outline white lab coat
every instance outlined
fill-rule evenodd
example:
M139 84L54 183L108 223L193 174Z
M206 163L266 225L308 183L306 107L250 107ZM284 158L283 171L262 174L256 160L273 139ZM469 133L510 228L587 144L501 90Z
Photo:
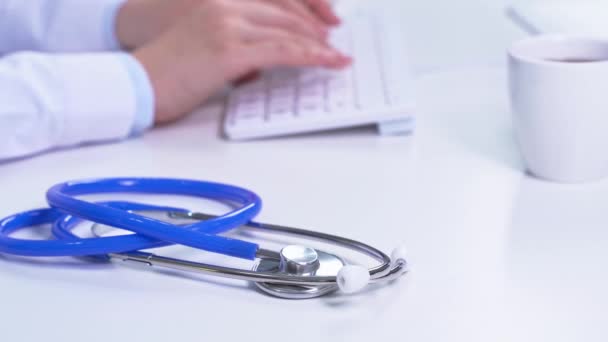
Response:
M85 143L109 141L124 138L140 132L151 124L153 105L140 103L142 88L150 98L151 88L142 67L130 56L120 51L114 34L114 21L116 13L123 0L0 0L0 161L35 154L43 151Z

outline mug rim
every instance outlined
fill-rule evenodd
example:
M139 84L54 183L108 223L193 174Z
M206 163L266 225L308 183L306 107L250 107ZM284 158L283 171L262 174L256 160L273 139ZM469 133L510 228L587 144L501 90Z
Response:
M517 41L512 44L508 50L508 55L513 58L522 61L533 64L559 66L575 66L580 67L584 65L596 65L608 63L608 38L588 35L558 34L547 34L528 37ZM606 59L596 61L592 61L584 63L571 63L533 56L533 54L522 51L524 48L541 44L546 44L548 43L573 43L586 44L595 46L599 46L606 49L607 55Z

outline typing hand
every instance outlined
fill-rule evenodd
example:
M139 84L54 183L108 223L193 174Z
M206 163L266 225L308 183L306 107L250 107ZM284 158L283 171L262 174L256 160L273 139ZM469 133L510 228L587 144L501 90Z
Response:
M327 30L313 21L287 7L287 1L236 0L206 0L195 6L171 28L157 38L134 51L134 55L146 69L155 91L157 124L173 121L194 109L227 83L258 70L276 66L317 66L340 69L350 63L350 59L326 44Z
M119 41L124 48L131 50L146 44L160 35L193 10L209 2L219 2L216 0L128 0L119 11L116 22L116 30ZM329 4L328 0L257 0L269 4L277 6L297 16L319 30L327 30L327 27L337 25L340 21ZM256 0L240 0L242 3Z

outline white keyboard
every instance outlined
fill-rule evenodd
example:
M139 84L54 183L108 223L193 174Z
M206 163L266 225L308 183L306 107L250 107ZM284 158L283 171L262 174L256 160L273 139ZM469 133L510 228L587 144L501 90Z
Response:
M413 105L412 80L409 72L399 17L385 7L383 11L360 7L351 10L346 15L342 14L343 24L331 33L330 42L339 50L353 57L354 62L348 69L336 71L318 68L282 68L264 72L259 79L234 89L228 96L224 126L224 132L228 138L237 140L261 138L327 130L373 124L378 124L382 134L407 134L413 130Z

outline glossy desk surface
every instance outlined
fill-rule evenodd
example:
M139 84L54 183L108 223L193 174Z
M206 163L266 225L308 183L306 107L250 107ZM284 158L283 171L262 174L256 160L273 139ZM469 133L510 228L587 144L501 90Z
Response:
M526 177L513 139L508 105L504 51L510 42L525 35L503 16L503 2L482 0L450 1L407 1L403 5L414 64L419 72L418 97L420 110L417 133L412 137L378 137L371 128L246 143L230 143L218 138L219 105L211 105L174 126L158 129L129 142L52 153L0 166L0 216L45 205L43 193L50 184L69 179L114 176L155 176L206 179L236 184L256 190L266 201L260 220L318 229L366 241L388 251L401 241L407 244L414 270L399 283L351 297L336 296L308 301L285 301L262 295L245 283L162 271L150 272L114 264L87 264L73 259L35 260L0 256L0 338L4 341L230 341L247 340L320 341L605 341L608 337L606 321L608 249L608 181L576 186L549 184ZM223 258L174 247L166 253L213 262L226 262ZM155 203L180 202L173 198L154 198Z

